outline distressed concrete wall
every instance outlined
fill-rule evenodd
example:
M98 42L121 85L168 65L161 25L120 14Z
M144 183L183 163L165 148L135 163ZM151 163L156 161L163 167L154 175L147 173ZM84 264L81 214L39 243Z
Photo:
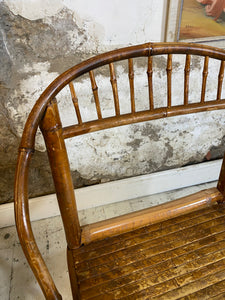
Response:
M0 117L1 130L0 135L0 203L12 201L12 189L17 150L25 121L32 106L42 91L57 75L78 62L95 54L126 45L163 40L164 30L165 1L116 1L87 1L70 0L44 1L9 0L0 2L1 45L0 52L1 62L0 79L1 88ZM194 117L188 116L154 121L150 123L129 126L92 134L67 141L68 151L71 162L72 174L75 186L81 186L143 174L203 161L205 157L220 158L224 147L224 112L217 112L213 114L204 113ZM36 196L54 192L43 141L39 135L36 144L37 148L30 174L30 196ZM82 78L75 84L84 119L91 119L95 117L92 91L87 78ZM106 116L114 113L112 95L107 70L103 68L96 76L103 113ZM147 106L146 61L139 60L135 61L135 79L137 108L142 109ZM164 56L154 60L155 75L154 80L154 88L157 105L163 105L166 98L165 73L166 61ZM128 93L127 67L123 62L116 65L122 113L127 111ZM58 97L63 124L68 125L76 121L68 89L66 87ZM179 103L182 98L183 59L179 58L172 63L175 70L173 91L174 103ZM199 72L201 73L202 61L196 58L192 63L191 85L192 89L191 97L192 101L199 99ZM215 88L219 64L212 63L211 67L213 71L207 85L207 99L215 98Z

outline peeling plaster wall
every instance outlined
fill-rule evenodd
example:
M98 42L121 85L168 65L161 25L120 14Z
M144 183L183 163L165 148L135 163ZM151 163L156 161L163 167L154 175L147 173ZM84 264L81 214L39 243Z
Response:
M13 183L17 151L25 121L31 108L44 88L59 74L82 60L99 53L122 46L152 41L162 41L164 34L164 21L166 4L165 0L121 1L115 0L111 1L97 0L93 1L73 0L38 0L34 1L22 0L0 1L0 22L1 32L0 55L1 59L0 80L1 95L0 108L0 122L1 126L0 139L0 203L13 201ZM203 113L196 116L188 116L154 121L145 125L141 124L112 129L67 141L68 151L71 162L72 176L76 187L143 174L203 161L205 157L214 159L221 157L224 147L224 112L217 112L213 114ZM37 150L33 159L30 175L30 196L43 195L54 191L43 141L39 133L36 144ZM94 102L89 80L84 77L75 83L83 117L86 121L95 118ZM108 116L114 113L112 96L108 73L108 69L102 68L96 76L103 115ZM147 93L146 60L135 60L136 106L140 110L147 106ZM155 98L158 106L163 105L166 98L165 76L166 58L162 57L154 60L155 75L154 82ZM123 63L117 63L116 69L122 114L127 112L129 87L127 77L127 66ZM76 121L69 92L66 87L58 97L63 125L69 125ZM177 105L183 96L183 87L180 79L183 75L183 57L173 62L174 73L173 100ZM202 83L198 80L202 65L202 61L196 58L192 63L191 84L192 88L191 101L199 100L198 86ZM213 71L209 78L207 88L207 99L215 98L215 87L217 80L218 65L215 63L210 66Z

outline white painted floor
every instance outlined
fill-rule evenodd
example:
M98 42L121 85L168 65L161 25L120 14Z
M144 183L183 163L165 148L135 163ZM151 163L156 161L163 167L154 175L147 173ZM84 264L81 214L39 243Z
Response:
M15 226L0 229L0 300L14 300L18 299L29 300L40 300L44 298L35 278L28 265L24 256L17 237ZM62 223L60 217L55 217L47 219L33 222L32 224L35 236L41 252L61 294L65 300L72 299L69 282L68 272L66 265L66 246ZM216 182L210 183L174 191L116 203L80 211L79 216L81 225L87 224L119 215L138 210L175 199L196 192L205 188L216 186Z

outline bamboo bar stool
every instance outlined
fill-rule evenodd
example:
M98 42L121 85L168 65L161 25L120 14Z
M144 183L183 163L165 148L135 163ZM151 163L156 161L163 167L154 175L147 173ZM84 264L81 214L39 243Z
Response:
M28 193L28 172L30 160L34 151L35 136L39 126L45 141L66 236L68 265L73 299L225 299L225 211L222 204L225 191L225 163L223 162L217 188L211 188L171 202L132 213L81 227L78 218L73 186L64 139L92 132L119 126L173 116L221 109L225 109L225 98L221 100L225 61L225 50L195 44L175 43L148 43L140 45L119 49L89 59L69 69L52 82L40 97L32 109L25 126L19 150L15 182L15 214L18 233L24 253L41 287L46 299L62 299L55 285L38 249L33 235L29 216ZM135 104L133 61L138 57L145 57L149 94L148 98L149 106L147 110L137 111ZM83 120L76 93L74 81L84 74L90 77L90 86L93 91L93 98L95 102L97 119L90 121ZM158 108L155 104L153 85L153 58L159 55L167 56L167 83L167 106ZM104 118L102 114L101 99L99 95L94 73L96 69L109 64L109 79L111 83L114 102L115 114ZM122 60L127 62L130 93L130 113L121 114L114 63ZM184 68L184 96L182 105L173 106L171 98L172 64L174 55L183 55L185 59ZM77 124L62 128L57 103L57 95L65 86L69 86L77 118ZM204 62L201 78L202 86L198 103L189 103L189 87L190 67L192 56L201 56ZM205 101L205 95L209 60L220 61L216 99Z

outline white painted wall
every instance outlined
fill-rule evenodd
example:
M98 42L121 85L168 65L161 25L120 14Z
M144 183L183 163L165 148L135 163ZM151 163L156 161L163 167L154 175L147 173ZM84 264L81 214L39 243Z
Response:
M65 7L73 11L85 24L89 31L100 38L103 45L120 45L135 44L150 41L162 41L164 37L164 26L166 10L166 0L131 0L113 0L109 1L103 0L33 0L6 0L5 2L14 14L23 16L25 18L32 20L53 16Z

